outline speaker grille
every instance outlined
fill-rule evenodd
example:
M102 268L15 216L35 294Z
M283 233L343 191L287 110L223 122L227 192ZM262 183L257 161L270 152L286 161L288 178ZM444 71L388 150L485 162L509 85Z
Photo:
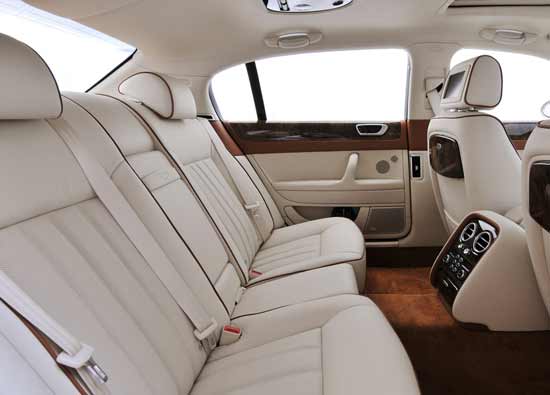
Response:
M378 234L386 235L387 234L400 234L405 229L405 210L401 207L396 207L392 208L372 208L369 213L368 219L365 228L368 237Z

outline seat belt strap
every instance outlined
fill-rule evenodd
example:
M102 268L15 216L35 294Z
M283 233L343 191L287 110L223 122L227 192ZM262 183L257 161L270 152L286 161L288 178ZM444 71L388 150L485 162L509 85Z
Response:
M93 356L94 349L90 346L81 342L73 336L50 316L8 277L4 271L0 270L0 299L14 311L22 317L30 324L37 329L62 351L55 357L58 364L75 370L92 393L99 393L108 394L109 390L105 385L108 380L108 376L102 368L94 361Z
M234 170L234 161L237 161L228 151L218 135L210 126L204 125L209 121L200 119L199 122L208 134L215 149L221 159L234 182L235 183L237 192L241 199L244 208L251 218L259 234L264 242L269 238L270 234L268 230L268 226L265 222L265 218L258 212L261 206L260 201L252 201L243 194L242 189L247 189L248 184L241 173Z
M441 93L442 88L443 90L444 80L442 79L436 79L440 82L435 84L432 88L427 87L426 93L426 97L433 112L435 116L439 115L440 111ZM432 80L434 79L429 79Z
M195 328L194 335L203 345L208 352L215 348L217 341L217 331L218 325L215 319L209 316L175 268L159 245L102 166L88 151L80 141L76 133L66 121L60 118L48 121L65 142L77 160L94 191L127 236L191 322Z

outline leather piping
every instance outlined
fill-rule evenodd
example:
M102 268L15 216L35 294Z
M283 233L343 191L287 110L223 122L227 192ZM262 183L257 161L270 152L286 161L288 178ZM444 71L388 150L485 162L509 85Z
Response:
M489 55L482 55L477 57L472 65L470 72L468 76L468 80L466 84L466 90L464 94L464 100L466 104L474 108L492 108L497 107L500 103L502 99L503 87L503 75L501 66L499 62L493 57ZM500 97L495 105L477 105L469 103L467 99L470 86L470 81L476 65L479 59L484 58L482 57L487 57L493 59L499 67L501 84L500 85L501 89L500 90Z
M235 320L246 317L253 316L254 316L275 311L289 307L294 305L296 305L291 303L291 304L284 305L256 312L239 315L231 318L232 321ZM308 300L300 302L301 303L306 303L320 300L329 299L336 296L352 295L357 296L357 294L343 293L344 294L333 295L319 298L315 298ZM350 306L347 308L352 308L356 306Z

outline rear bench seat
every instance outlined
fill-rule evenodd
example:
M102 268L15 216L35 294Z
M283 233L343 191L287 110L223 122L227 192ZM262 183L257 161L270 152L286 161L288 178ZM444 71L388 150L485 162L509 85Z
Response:
M304 301L260 312L245 310L237 319L219 291L227 288L213 286L207 272L217 265L202 266L168 217L159 212L161 204L155 201L96 120L74 102L61 98L54 79L44 62L28 47L6 36L0 36L0 50L4 55L0 72L3 99L0 108L0 180L5 187L0 197L0 268L39 305L74 335L95 348L94 358L109 375L107 387L111 394L277 394L281 393L312 394L415 394L418 389L412 368L403 347L382 314L369 299L356 295L339 295ZM60 116L71 127L129 201L203 308L221 327L230 322L242 329L243 335L236 343L207 350L193 335L193 325L131 241L96 195L74 156L60 136L57 123L46 121ZM0 303L0 389L2 393L76 393L74 386L12 312ZM291 287L298 274L258 285L250 290L267 299L284 290L284 281ZM220 258L221 265L222 274L230 266Z
M352 267L347 263L304 272L247 285L246 271L231 263L221 238L196 199L165 155L161 152L148 132L127 106L115 99L98 95L68 93L64 95L71 100L65 107L82 107L74 114L89 112L97 122L88 117L88 127L74 127L75 131L99 157L105 157L105 146L110 147L115 161L126 160L137 176L123 182L115 182L166 251L172 251L175 244L184 242L200 265L233 318L243 315L260 312L295 303L336 295L358 293L356 279ZM82 124L81 120L67 113L64 118L76 125ZM108 161L103 158L104 168L109 169ZM175 251L173 255L177 260L179 252ZM116 148L109 138L116 144Z
M344 262L351 263L356 273L359 290L363 292L366 269L364 238L357 226L350 220L343 218L329 218L285 227L281 217L270 197L261 195L249 176L225 147L208 121L198 117L193 96L185 81L154 73L142 72L130 77L119 85L119 90L126 103L131 106L157 139L182 175L190 184L226 241L234 257L245 272L251 271L250 283L278 276Z

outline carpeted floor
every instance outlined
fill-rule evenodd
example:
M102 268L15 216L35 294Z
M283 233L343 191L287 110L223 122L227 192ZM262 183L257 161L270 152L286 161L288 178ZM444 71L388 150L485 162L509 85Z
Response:
M523 395L550 394L550 332L524 333L502 333L475 331L462 328L451 318L428 281L429 268L368 268L367 279L367 294L380 308L392 324L407 350L415 368L423 395L465 394L506 394Z

